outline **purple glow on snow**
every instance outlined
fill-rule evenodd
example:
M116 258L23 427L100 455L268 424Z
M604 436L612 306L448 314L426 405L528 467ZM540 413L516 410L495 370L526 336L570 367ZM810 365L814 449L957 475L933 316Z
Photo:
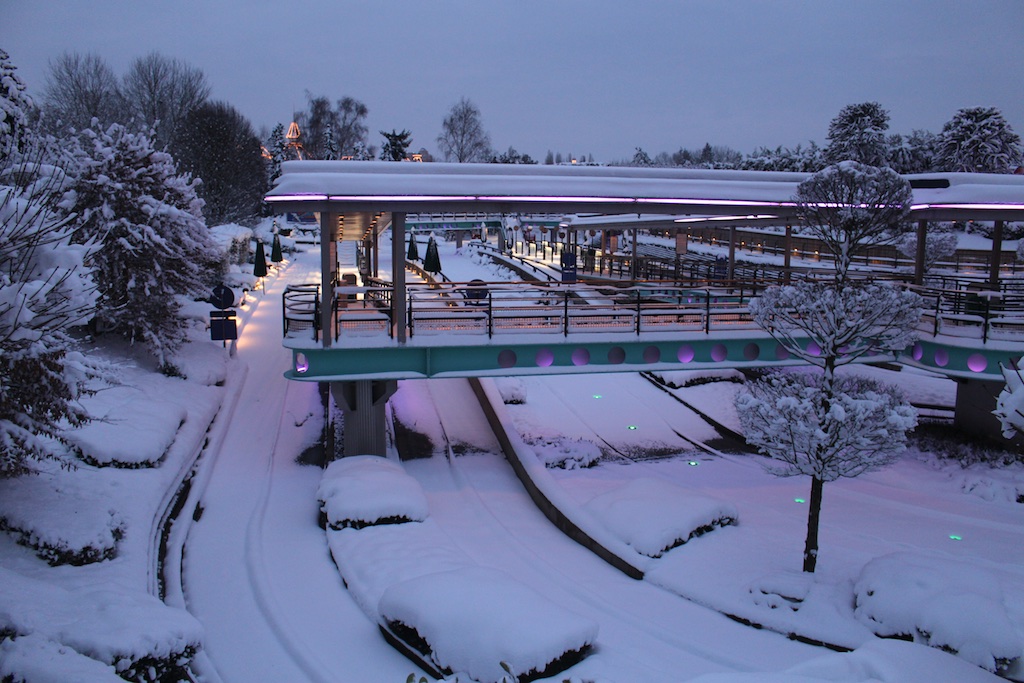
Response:
M677 354L677 359L682 363L689 363L694 359L695 353L693 348L687 344L679 347Z
M982 372L987 368L988 362L986 357L979 353L975 353L968 357L967 364L969 369L975 373Z

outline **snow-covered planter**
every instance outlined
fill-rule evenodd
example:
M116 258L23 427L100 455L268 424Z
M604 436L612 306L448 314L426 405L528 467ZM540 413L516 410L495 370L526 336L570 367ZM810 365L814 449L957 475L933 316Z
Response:
M697 386L717 382L728 382L741 383L745 380L743 373L735 369L709 369L705 370L683 371L655 371L650 374L663 384L673 388L681 388Z
M582 439L572 439L560 436L538 438L529 441L529 445L534 451L540 461L550 468L573 469L590 467L600 458L601 452L598 446L590 441Z
M120 493L111 483L104 486L100 480L86 476L88 472L80 471L73 476L49 473L27 475L14 479L0 480L0 528L14 535L19 544L32 548L38 556L53 566L67 564L78 566L110 559L116 556L118 544L125 532L125 520L110 506Z
M332 529L353 528L359 529L368 526L423 521L428 515L427 501L419 483L405 472L401 465L378 456L347 456L331 463L325 470L317 493L321 506L321 522Z
M856 604L855 616L879 636L912 640L950 652L978 666L994 672L1004 670L1020 658L1024 647L1020 634L1020 623L1016 623L1005 605L1021 603L1024 593L1011 582L1003 581L998 574L967 563L945 557L900 552L877 558L865 565L854 587Z
M68 647L81 654L113 667L121 679L143 683L178 680L185 676L184 669L201 645L202 629L198 621L184 610L170 607L148 594L131 594L117 590L93 589L66 590L51 583L34 580L0 567L0 631L21 636L34 635Z
M616 536L642 554L654 558L661 557L664 553L712 530L737 523L738 513L732 504L710 498L695 496L686 489L660 479L639 478L587 501L584 507Z
M187 411L181 405L144 396L134 396L129 400L112 408L103 416L77 429L66 432L66 438L75 448L82 460L91 465L99 467L109 466L130 469L156 466L164 457L186 419Z
M443 674L464 673L482 683L503 681L507 673L502 664L506 665L518 682L529 681L554 675L584 658L597 637L598 624L550 602L529 588L497 570L474 567L430 574L393 585L386 590L380 601L380 613L392 634L414 648Z

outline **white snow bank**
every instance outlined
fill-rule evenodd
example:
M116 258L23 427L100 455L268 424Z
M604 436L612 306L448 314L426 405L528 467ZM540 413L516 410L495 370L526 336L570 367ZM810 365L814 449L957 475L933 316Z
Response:
M638 478L593 498L583 506L612 533L639 552L650 557L659 557L667 551L717 527L734 524L738 519L738 513L732 504L710 498L694 495L691 491L661 479Z
M744 381L744 374L736 369L702 369L704 370L654 371L650 373L660 379L665 384L677 388L689 387L702 384L724 381L740 383Z
M527 398L527 390L525 385L521 378L517 377L501 377L494 378L494 382L501 396L503 403L517 405L525 403Z
M61 470L0 480L0 528L6 528L16 535L20 543L35 549L38 555L52 564L84 564L114 557L126 525L124 518L112 505L125 494L117 482L101 476L96 472L83 469L76 472Z
M596 623L550 603L534 591L497 570L474 567L431 574L393 585L383 595L380 602L380 614L395 629L396 623L414 629L430 648L429 657L442 671L465 673L479 681L499 681L505 674L500 663L505 662L516 676L543 671L566 655L582 655L596 639L598 630Z
M0 641L0 679L21 683L125 683L124 679L118 676L113 667L80 654L72 649L37 634L33 634Z
M566 469L573 469L592 466L602 455L600 448L591 441L560 436L550 436L531 439L528 444L545 466Z
M65 436L80 452L85 461L98 466L143 467L153 466L160 462L174 440L179 428L185 421L187 413L184 407L170 402L146 396L138 392L130 392L121 403L115 405L91 422L77 429L65 431Z
M874 640L850 653L837 654L833 653L798 665L784 672L728 673L710 674L696 677L689 683L936 683L942 681L961 683L997 683L1004 680L943 652L911 643L892 640Z
M177 666L185 664L201 645L202 627L186 610L169 607L148 594L101 588L68 590L47 582L32 579L0 567L0 631L11 631L20 635L34 634L72 648L78 652L115 667L121 675L138 667L159 667L161 663Z
M336 564L349 590L365 613L375 621L379 621L378 604L383 593L390 585L426 574L473 566L472 562L430 518L421 523L382 525L358 529L348 528L335 531L327 530L328 544Z
M419 483L405 472L402 466L377 455L343 457L329 464L322 477L317 494L327 521L332 529L351 527L358 528L376 524L422 521L428 516L427 500Z
M874 559L865 565L854 587L856 602L855 616L878 635L912 637L915 641L954 652L967 661L992 671L1003 669L1021 656L1023 650L1021 613L1011 615L1006 605L1024 605L1024 592L1013 580L1006 580L997 573L965 562L930 554L899 552Z

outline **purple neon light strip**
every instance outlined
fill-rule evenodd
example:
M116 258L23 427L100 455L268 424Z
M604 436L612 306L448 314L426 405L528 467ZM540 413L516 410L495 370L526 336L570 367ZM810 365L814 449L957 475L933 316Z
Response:
M1024 210L1024 204L1018 203L933 203L931 204L916 204L911 206L911 210L942 209L953 209L976 210L997 209Z
M328 199L328 195L310 194L291 194L293 195L265 196L265 201L271 202L286 201L323 201Z

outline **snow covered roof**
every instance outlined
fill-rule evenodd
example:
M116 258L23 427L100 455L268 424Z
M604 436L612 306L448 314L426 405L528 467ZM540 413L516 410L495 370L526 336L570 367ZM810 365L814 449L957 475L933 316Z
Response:
M294 161L283 164L283 172L266 198L280 212L301 210L349 212L536 212L693 215L724 216L770 213L784 219L795 214L794 194L807 174L778 172L630 167L323 161ZM952 173L907 176L914 187L914 218L940 220L975 218L979 220L1024 220L1024 176Z

